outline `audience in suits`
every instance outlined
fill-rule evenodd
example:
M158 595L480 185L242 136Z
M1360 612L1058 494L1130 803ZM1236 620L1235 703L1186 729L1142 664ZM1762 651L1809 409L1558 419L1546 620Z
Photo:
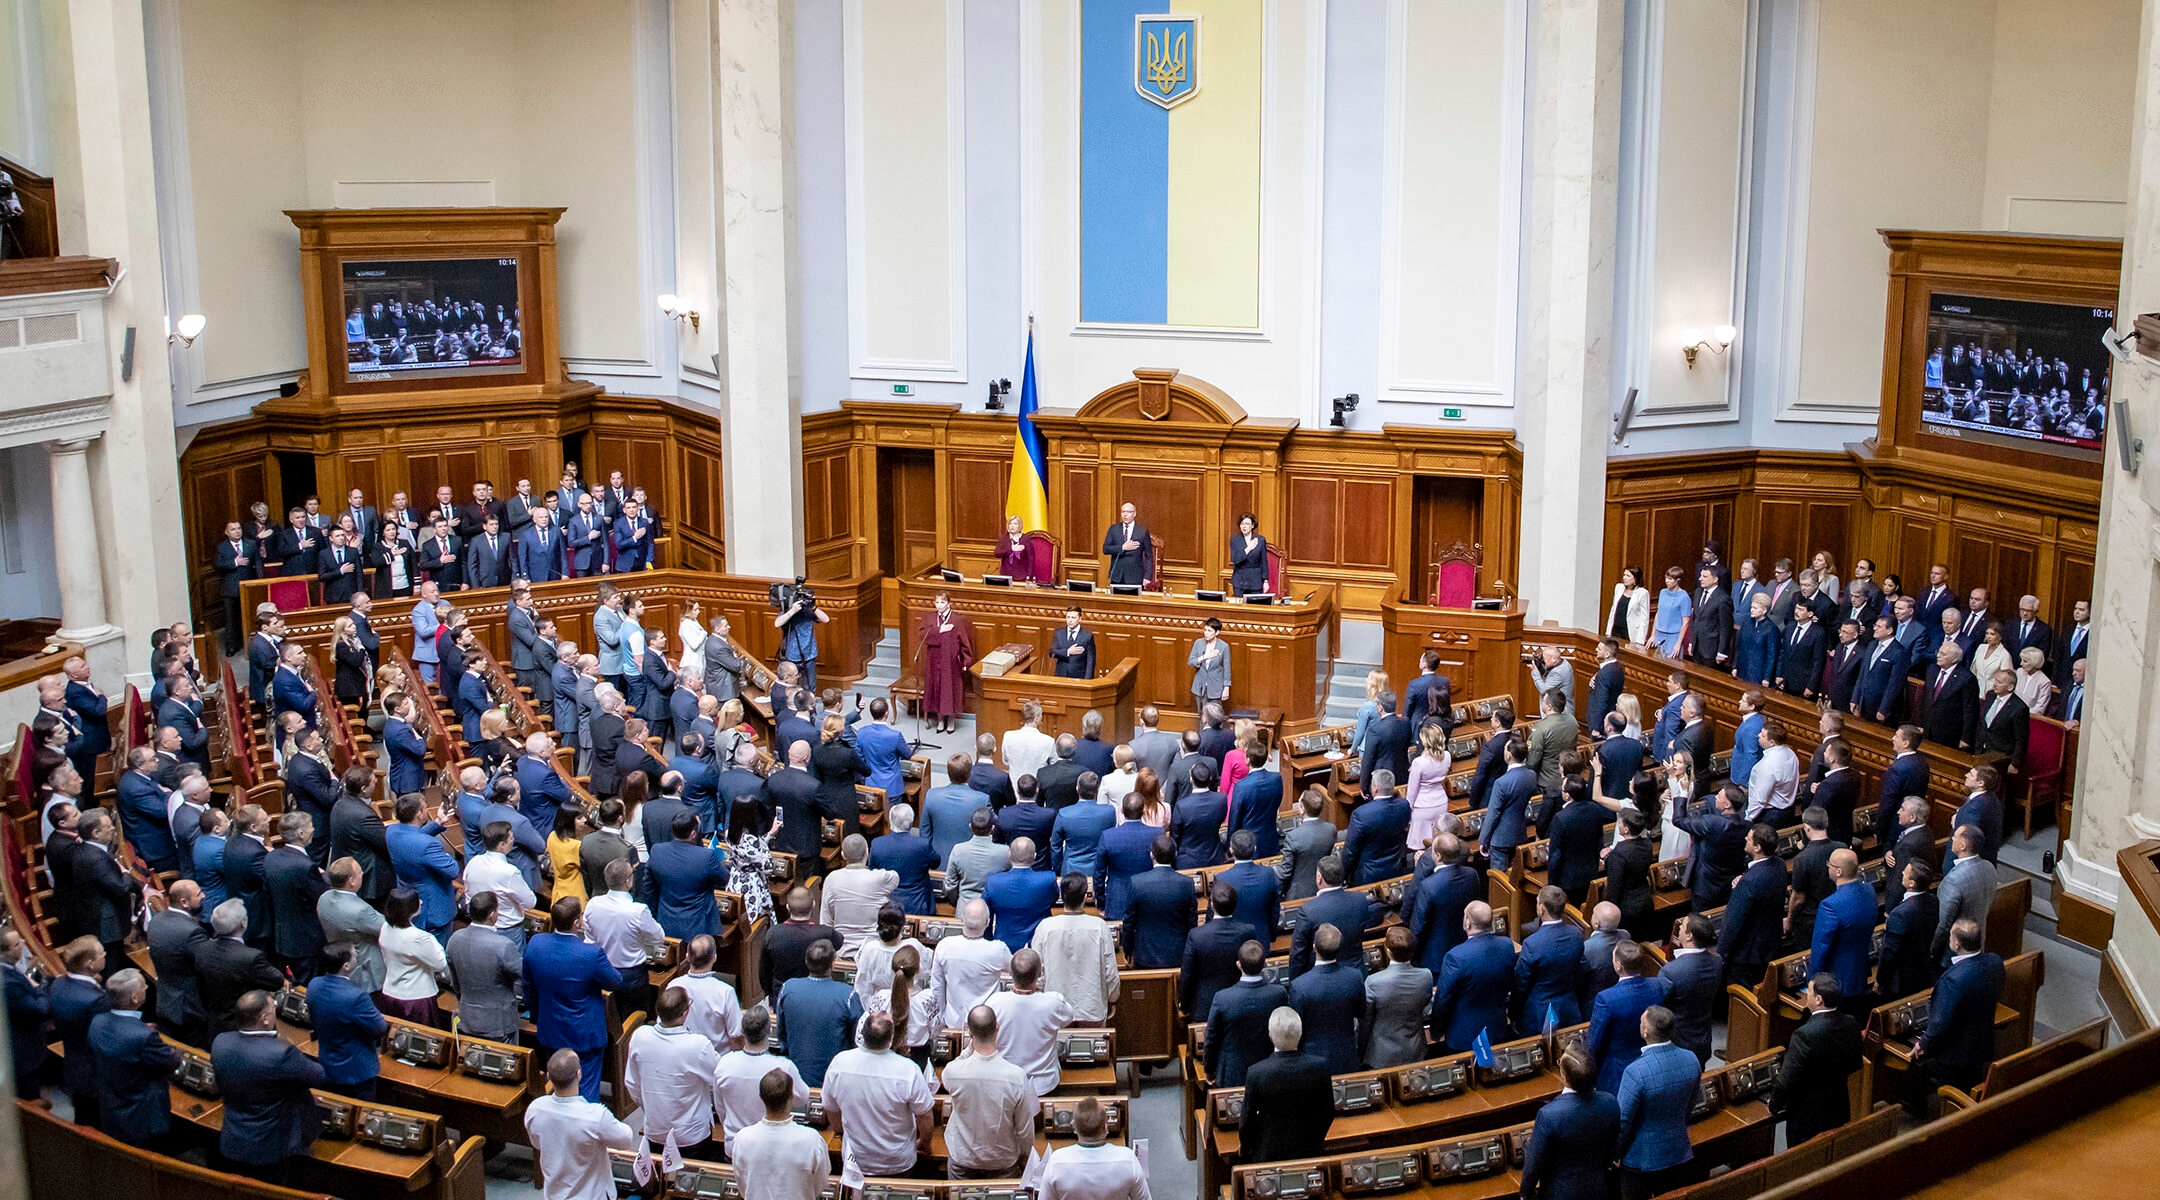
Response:
M1695 1057L1673 1041L1674 1015L1665 1006L1652 1004L1640 1014L1638 1028L1642 1049L1625 1068L1616 1093L1620 1117L1617 1147L1622 1174L1622 1200L1641 1200L1692 1181L1693 1148L1687 1131L1689 1111L1697 1093L1703 1065Z
M1571 1045L1561 1052L1559 1067L1564 1084L1560 1094L1537 1109L1521 1170L1523 1200L1609 1200L1615 1191L1614 1167L1621 1128L1621 1113L1615 1096L1596 1089L1597 1072L1588 1054L1578 1045Z
M1933 1085L1955 1087L1970 1092L1983 1080L1995 1055L1995 1011L2004 984L2004 964L2000 955L1982 949L1983 924L1962 917L1952 924L1948 936L1950 962L1936 982L1929 1006L1927 1025L1916 1046L1919 1060Z

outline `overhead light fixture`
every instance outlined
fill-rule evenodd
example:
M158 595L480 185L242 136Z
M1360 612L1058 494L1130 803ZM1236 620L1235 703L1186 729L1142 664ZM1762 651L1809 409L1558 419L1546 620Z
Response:
M179 317L176 324L168 316L167 323L168 344L190 346L202 334L207 322L206 317L200 314L189 314Z
M660 310L668 317L677 321L687 320L694 332L699 327L700 313L688 307L684 299L674 294L662 294L657 299Z
M1688 369L1694 368L1699 351L1706 348L1719 355L1725 354L1736 337L1738 331L1732 324L1720 324L1707 338L1700 328L1688 328L1681 331L1682 351Z

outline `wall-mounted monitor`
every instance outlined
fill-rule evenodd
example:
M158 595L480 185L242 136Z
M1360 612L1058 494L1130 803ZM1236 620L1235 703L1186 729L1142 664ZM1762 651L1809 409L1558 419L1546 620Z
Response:
M1921 386L1919 435L1943 451L1956 453L1958 441L2042 452L2094 462L2101 460L2109 410L2109 356L2100 339L2114 324L2113 308L1935 292L1929 296Z
M361 383L523 375L526 371L526 335L518 257L347 259L341 262L344 370L346 383Z

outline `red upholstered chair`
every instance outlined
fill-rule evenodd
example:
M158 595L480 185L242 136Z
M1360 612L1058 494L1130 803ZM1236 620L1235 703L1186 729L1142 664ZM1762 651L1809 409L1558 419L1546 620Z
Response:
M1048 586L1057 584L1062 563L1062 549L1057 539L1047 531L1032 530L1024 533L1022 539L1030 553L1029 566L1031 582Z
M1277 546L1271 542L1265 546L1267 578L1267 590L1279 598L1284 595L1284 566L1287 555Z
M305 576L281 577L271 582L268 588L269 601L281 612L293 611L311 606L312 579Z
M2043 805L2055 807L2063 796L2062 781L2067 762L2070 731L2060 722L2041 715L2030 719L2026 757L2022 770L2021 785L2012 787L2010 801L2023 810L2023 828L2028 839L2032 835L2036 812Z
M1163 540L1160 535L1149 533L1150 549L1150 576L1143 586L1143 591L1161 592L1165 590L1162 571Z
M1482 560L1481 545L1456 541L1440 551L1436 558L1428 602L1435 607L1470 608L1475 597L1477 569Z

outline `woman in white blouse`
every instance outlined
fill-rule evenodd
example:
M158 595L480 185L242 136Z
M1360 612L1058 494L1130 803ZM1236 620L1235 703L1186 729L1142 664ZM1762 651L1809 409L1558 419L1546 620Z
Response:
M394 887L384 909L384 924L377 938L385 969L379 1006L386 1014L424 1025L443 1027L443 1013L436 1001L442 982L450 977L443 945L430 934L412 923L421 903L417 891L407 886Z
M1975 676L1978 692L1984 696L1991 692L1993 675L1999 670L2012 670L2014 665L2009 651L2002 643L2003 632L2001 622L1989 621L1980 642L1975 645L1968 665Z
M1625 722L1624 735L1638 741L1644 741L1643 715L1639 699L1634 693L1624 693L1617 698L1614 711L1621 714Z
M1647 646L1650 633L1650 593L1641 583L1640 570L1634 567L1626 567L1621 573L1620 580L1614 586L1606 628L1607 635L1621 641L1639 646Z
M681 650L677 673L682 678L703 678L705 664L704 642L707 635L699 620L700 606L694 599L687 603L679 623L677 643Z
M864 1014L857 1027L857 1046L862 1045L862 1028L872 1014L885 1013L894 1015L895 1026L894 1048L919 1065L929 1062L929 1042L938 1024L942 1000L934 986L920 984L923 961L914 939L908 939L891 957L889 982L863 998Z
M1134 756L1129 744L1118 744L1113 751L1114 770L1099 781L1098 799L1121 813L1123 799L1134 787L1138 774L1133 764Z
M1696 770L1690 751L1676 750L1666 764L1667 793L1661 819L1659 857L1665 859L1684 857L1689 853L1692 843L1690 835L1677 827L1674 821L1675 815L1686 813L1694 795Z
M2020 663L2015 673L2014 694L2025 702L2031 714L2040 715L2046 713L2054 692L2052 681L2043 670L2044 654L2037 646L2023 648L2019 655Z

